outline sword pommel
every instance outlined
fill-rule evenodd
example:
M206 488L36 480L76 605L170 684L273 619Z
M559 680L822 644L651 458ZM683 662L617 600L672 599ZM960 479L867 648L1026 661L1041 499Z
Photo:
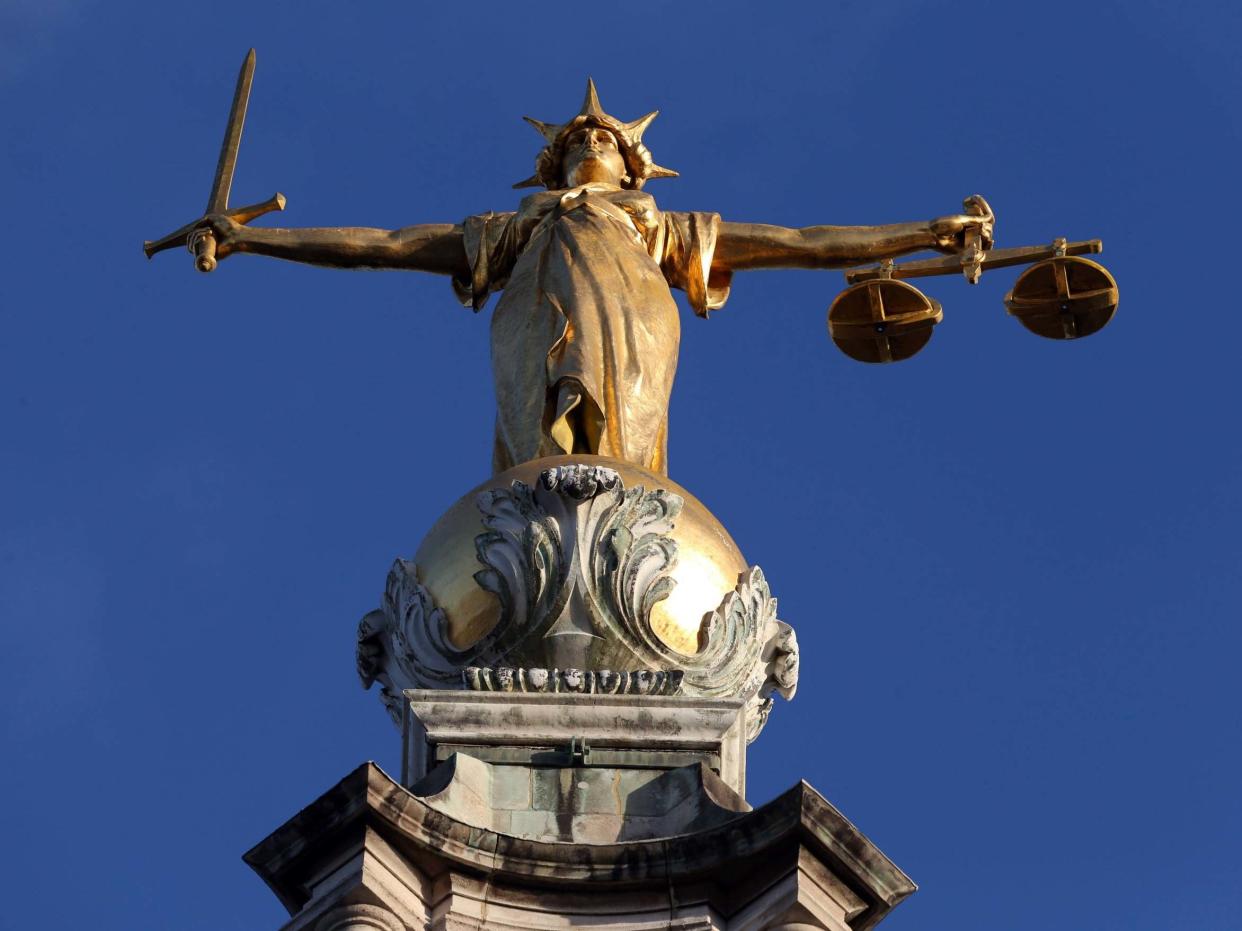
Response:
M213 271L217 266L216 252L217 246L215 237L208 229L194 235L191 240L191 250L195 256L195 266L200 272L207 273Z

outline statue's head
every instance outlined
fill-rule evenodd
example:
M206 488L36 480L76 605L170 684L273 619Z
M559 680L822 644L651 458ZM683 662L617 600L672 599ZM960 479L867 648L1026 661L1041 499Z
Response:
M537 157L535 175L513 186L518 188L536 186L557 189L593 181L608 181L624 188L639 189L650 178L675 177L677 172L656 165L642 139L643 132L657 115L658 110L627 124L603 112L593 80L588 79L586 95L580 113L564 124L549 124L526 117L545 139L546 145Z
M564 142L560 170L563 187L573 187L590 182L607 182L624 187L631 178L621 144L615 134L605 127L588 123L570 132Z

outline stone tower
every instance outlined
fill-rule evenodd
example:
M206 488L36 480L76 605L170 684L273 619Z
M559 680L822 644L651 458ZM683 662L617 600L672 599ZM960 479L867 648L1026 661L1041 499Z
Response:
M763 571L746 563L727 532L688 492L656 473L601 456L577 455L534 460L496 476L454 504L426 537L412 561L398 560L390 571L381 607L361 619L356 660L363 684L375 684L403 740L402 771L395 779L370 762L362 765L244 855L289 911L288 931L457 931L461 929L870 929L915 889L913 882L805 781L756 809L745 798L746 746L760 733L777 695L790 700L796 691L799 657L794 630L780 619Z

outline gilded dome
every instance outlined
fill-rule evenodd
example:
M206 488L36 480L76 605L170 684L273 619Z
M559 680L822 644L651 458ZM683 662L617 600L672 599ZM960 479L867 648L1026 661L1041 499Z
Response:
M702 646L703 621L735 587L748 566L734 541L710 511L691 494L668 478L634 465L603 457L577 454L539 459L522 464L488 479L454 503L424 538L413 560L418 579L444 614L447 639L453 648L466 650L494 630L502 611L499 597L476 582L476 575L482 569L475 539L486 530L479 503L481 494L510 488L515 481L534 487L546 470L569 465L602 467L617 472L625 488L643 487L647 492L662 490L681 499L682 505L669 535L676 544L676 559L667 576L674 582L667 596L651 607L651 628L665 645L682 654L696 654Z

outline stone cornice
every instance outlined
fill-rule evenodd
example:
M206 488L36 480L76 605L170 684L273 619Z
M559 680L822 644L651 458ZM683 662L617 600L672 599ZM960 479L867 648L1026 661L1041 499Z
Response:
M363 764L243 857L293 914L309 899L308 884L325 860L365 843L368 830L377 833L399 851L424 862L427 853L491 877L491 881L585 889L601 883L634 888L745 876L753 862L789 859L795 869L801 849L815 856L867 907L850 924L853 929L869 929L916 888L909 878L813 788L803 781L767 804L718 826L694 833L659 839L595 845L544 842L501 834L464 824L435 809L390 778L374 763Z

